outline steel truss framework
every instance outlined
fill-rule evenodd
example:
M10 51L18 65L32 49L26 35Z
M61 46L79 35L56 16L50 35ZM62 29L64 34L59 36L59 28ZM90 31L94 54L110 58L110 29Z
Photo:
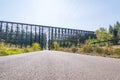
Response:
M42 49L46 48L46 44L48 44L48 49L54 48L53 47L53 42L56 41L62 46L62 45L64 42L68 42L68 43L65 44L69 44L69 42L76 43L74 44L79 45L80 43L84 43L85 39L86 40L85 36L90 36L95 37L94 32L92 31L79 30L75 29L64 28L56 27L46 26L31 24L22 23L12 22L4 21L0 21L0 41L3 40L7 43L18 45L20 46L18 47L24 47L28 45L32 45L32 43L37 42L41 45Z

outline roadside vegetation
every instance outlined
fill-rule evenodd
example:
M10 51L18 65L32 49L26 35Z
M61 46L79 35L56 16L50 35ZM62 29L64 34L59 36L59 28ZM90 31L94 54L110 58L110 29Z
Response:
M96 37L93 37L89 35L80 36L78 35L68 37L68 39L64 41L64 40L59 43L59 41L55 41L52 43L51 44L51 48L49 48L55 50L59 51L70 52L81 54L93 55L98 56L111 57L116 58L120 58L120 24L119 22L115 22L117 23L113 25L115 26L110 25L108 30L103 27L101 27L97 30L95 32ZM31 45L27 45L26 47L21 48L18 46L13 44L13 45L8 43L0 42L0 56L10 55L26 53L26 52L30 52L37 51L41 50L41 47L39 43L34 43L30 46ZM80 43L79 45L78 42ZM79 41L77 40L79 39Z
M80 44L79 46L75 46L73 45L72 47L64 48L66 47L61 47L57 46L57 47L58 48L54 47L54 50L62 51L67 52L71 52L81 54L93 55L98 56L110 57L115 58L120 58L120 24L119 22L115 22L117 23L113 25L115 26L111 26L110 24L109 29L110 30L107 30L103 27L102 27L95 31L96 37L97 38L90 38L85 41L85 44ZM56 44L59 45L56 41L54 45L55 47Z
M1 42L0 45L0 56L13 55L18 54L22 54L28 52L38 51L41 50L40 44L38 43L33 43L32 46L27 45L29 46L23 48L19 48L19 47L14 45L6 44L3 42Z

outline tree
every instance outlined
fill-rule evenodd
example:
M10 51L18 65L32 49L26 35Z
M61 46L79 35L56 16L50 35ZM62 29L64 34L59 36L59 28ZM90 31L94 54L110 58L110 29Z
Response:
M120 38L120 23L118 22L116 22L116 27L115 25L117 32L117 37Z
M114 24L113 28L110 24L109 29L109 33L113 35L114 41L113 42L114 44L118 44L119 39L118 41L119 37L120 39L120 24L117 20L116 24Z
M108 33L106 29L101 27L100 29L96 30L95 34L96 34L98 42L99 41L111 40L113 37L113 35L109 33ZM111 43L107 42L106 45L110 44ZM102 45L104 44L99 44Z
M113 35L109 33L108 33L106 29L101 27L100 29L96 30L95 34L96 34L98 40L100 41L105 40L109 40L113 38Z
M109 37L107 31L105 28L101 27L100 29L96 30L95 34L96 34L98 40L101 41L109 39L110 37L109 38L110 34L109 35Z
M109 29L109 33L113 34L114 32L114 30L112 26L110 24Z

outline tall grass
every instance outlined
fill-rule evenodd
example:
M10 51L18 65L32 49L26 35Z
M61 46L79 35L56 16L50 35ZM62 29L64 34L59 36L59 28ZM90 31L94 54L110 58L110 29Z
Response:
M37 51L41 50L40 44L38 43L33 43L32 46L28 46L24 48L20 48L15 46L15 45L10 46L9 44L4 44L6 43L2 42L0 44L0 56L12 55L25 53L26 52L30 52Z
M116 58L120 58L120 47L115 48L112 46L107 46L103 47L97 46L95 47L89 46L85 44L85 45L82 46L78 48L78 47L64 48L61 47L57 49L60 51L69 52L71 52L81 54L93 55L98 56L109 57Z

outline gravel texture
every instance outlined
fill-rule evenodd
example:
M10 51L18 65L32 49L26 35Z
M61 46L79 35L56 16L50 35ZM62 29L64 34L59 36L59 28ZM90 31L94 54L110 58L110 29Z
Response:
M17 55L8 56L0 57L0 80L120 80L120 59L109 58L93 56L83 55L79 54L69 53L54 51L41 51L39 52L35 52L23 54Z

